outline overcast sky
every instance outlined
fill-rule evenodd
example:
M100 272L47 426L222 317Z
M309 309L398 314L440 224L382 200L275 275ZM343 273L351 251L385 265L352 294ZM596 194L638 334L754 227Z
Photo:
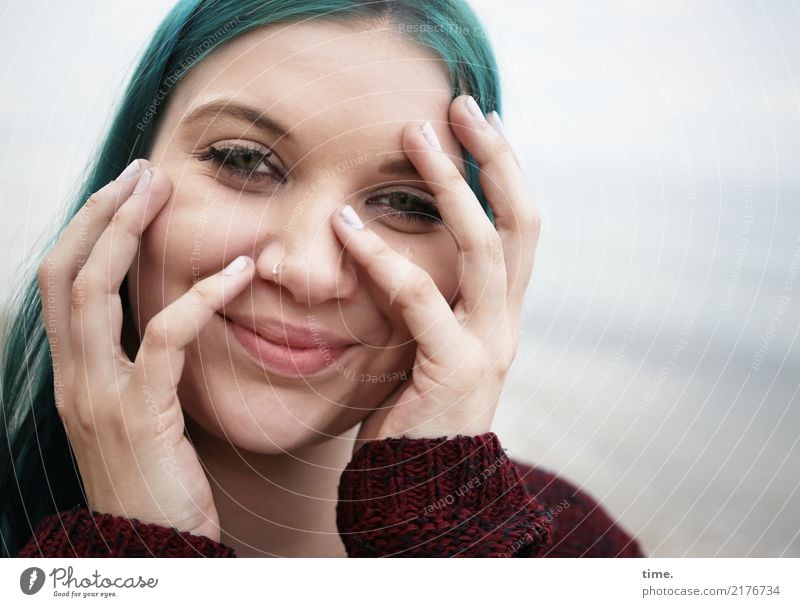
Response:
M548 171L559 170L583 200L582 187L595 188L587 179L587 171L605 173L604 180L629 179L628 172L649 178L685 174L688 163L698 178L736 179L750 163L755 163L755 179L797 182L800 159L800 132L798 82L800 62L800 15L797 3L784 0L682 3L673 1L538 2L526 0L476 0L472 2L486 23L504 72L506 106L505 117L533 180L546 186ZM172 2L161 0L139 0L135 2L2 0L0 15L5 34L0 38L0 131L4 144L0 152L0 208L3 245L11 245L7 262L22 255L54 206L63 201L99 137L139 50ZM546 213L555 200L541 200Z

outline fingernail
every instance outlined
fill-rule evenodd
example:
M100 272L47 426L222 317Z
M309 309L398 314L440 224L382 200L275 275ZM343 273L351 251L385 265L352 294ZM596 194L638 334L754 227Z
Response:
M152 174L152 169L146 169L139 179L134 189L133 194L137 194L141 192L146 189L149 185L151 180Z
M486 120L481 109L474 98L470 95L468 95L465 102L467 109L474 119L480 122L485 122Z
M353 208L349 205L345 205L340 211L340 216L346 224L355 229L360 230L364 228L364 225Z
M139 173L140 167L139 159L135 159L121 172L116 181L129 181L133 179Z
M487 116L487 118L490 123L501 135L507 139L507 134L503 123L498 112L492 110Z
M439 140L429 121L426 121L421 129L423 135L430 147L438 151L443 151Z
M239 256L230 263L223 271L224 274L229 276L239 274L248 267L249 263L249 258L246 256Z

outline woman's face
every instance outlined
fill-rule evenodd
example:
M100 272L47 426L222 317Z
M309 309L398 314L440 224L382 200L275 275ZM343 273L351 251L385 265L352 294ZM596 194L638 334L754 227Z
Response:
M399 36L390 26L372 28L322 22L273 25L238 37L196 67L176 88L163 114L150 159L167 172L173 183L172 197L142 237L139 261L127 276L137 326L141 331L152 317L201 278L213 274L240 254L253 257L257 269L252 285L212 319L186 353L186 363L178 391L185 413L211 433L251 452L274 453L316 443L351 429L411 374L416 346L390 293L382 292L344 250L329 221L342 202L352 205L365 223L430 274L447 300L452 302L458 290L457 248L448 227L425 217L434 199L402 152L402 130L410 121L431 120L444 147L464 173L458 141L446 123L452 90L444 64L431 52ZM289 325L313 332L317 351L328 352L324 335L338 337L352 345L320 371L294 373L263 365L237 340L234 320L251 328L269 327L288 337ZM273 265L281 259L277 281L272 274Z

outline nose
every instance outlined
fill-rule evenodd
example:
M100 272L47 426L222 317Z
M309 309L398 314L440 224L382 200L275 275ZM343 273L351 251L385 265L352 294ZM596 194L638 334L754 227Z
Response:
M297 205L298 212L288 214L281 208L277 208L262 222L270 229L263 248L256 258L256 272L265 280L274 283L281 292L281 297L288 296L300 305L311 307L330 301L351 298L357 289L357 276L352 258L342 245L332 227L330 214L339 206L335 201L317 201ZM273 269L279 261L277 276L273 276Z

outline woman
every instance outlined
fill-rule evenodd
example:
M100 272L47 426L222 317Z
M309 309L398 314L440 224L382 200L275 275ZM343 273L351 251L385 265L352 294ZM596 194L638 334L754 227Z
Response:
M502 131L496 63L477 19L462 1L188 1L179 2L154 37L131 83L83 193L27 290L7 341L4 376L5 412L2 524L5 549L10 555L405 556L486 556L641 555L637 544L588 497L554 476L508 460L490 426L517 343L520 314L541 222Z

